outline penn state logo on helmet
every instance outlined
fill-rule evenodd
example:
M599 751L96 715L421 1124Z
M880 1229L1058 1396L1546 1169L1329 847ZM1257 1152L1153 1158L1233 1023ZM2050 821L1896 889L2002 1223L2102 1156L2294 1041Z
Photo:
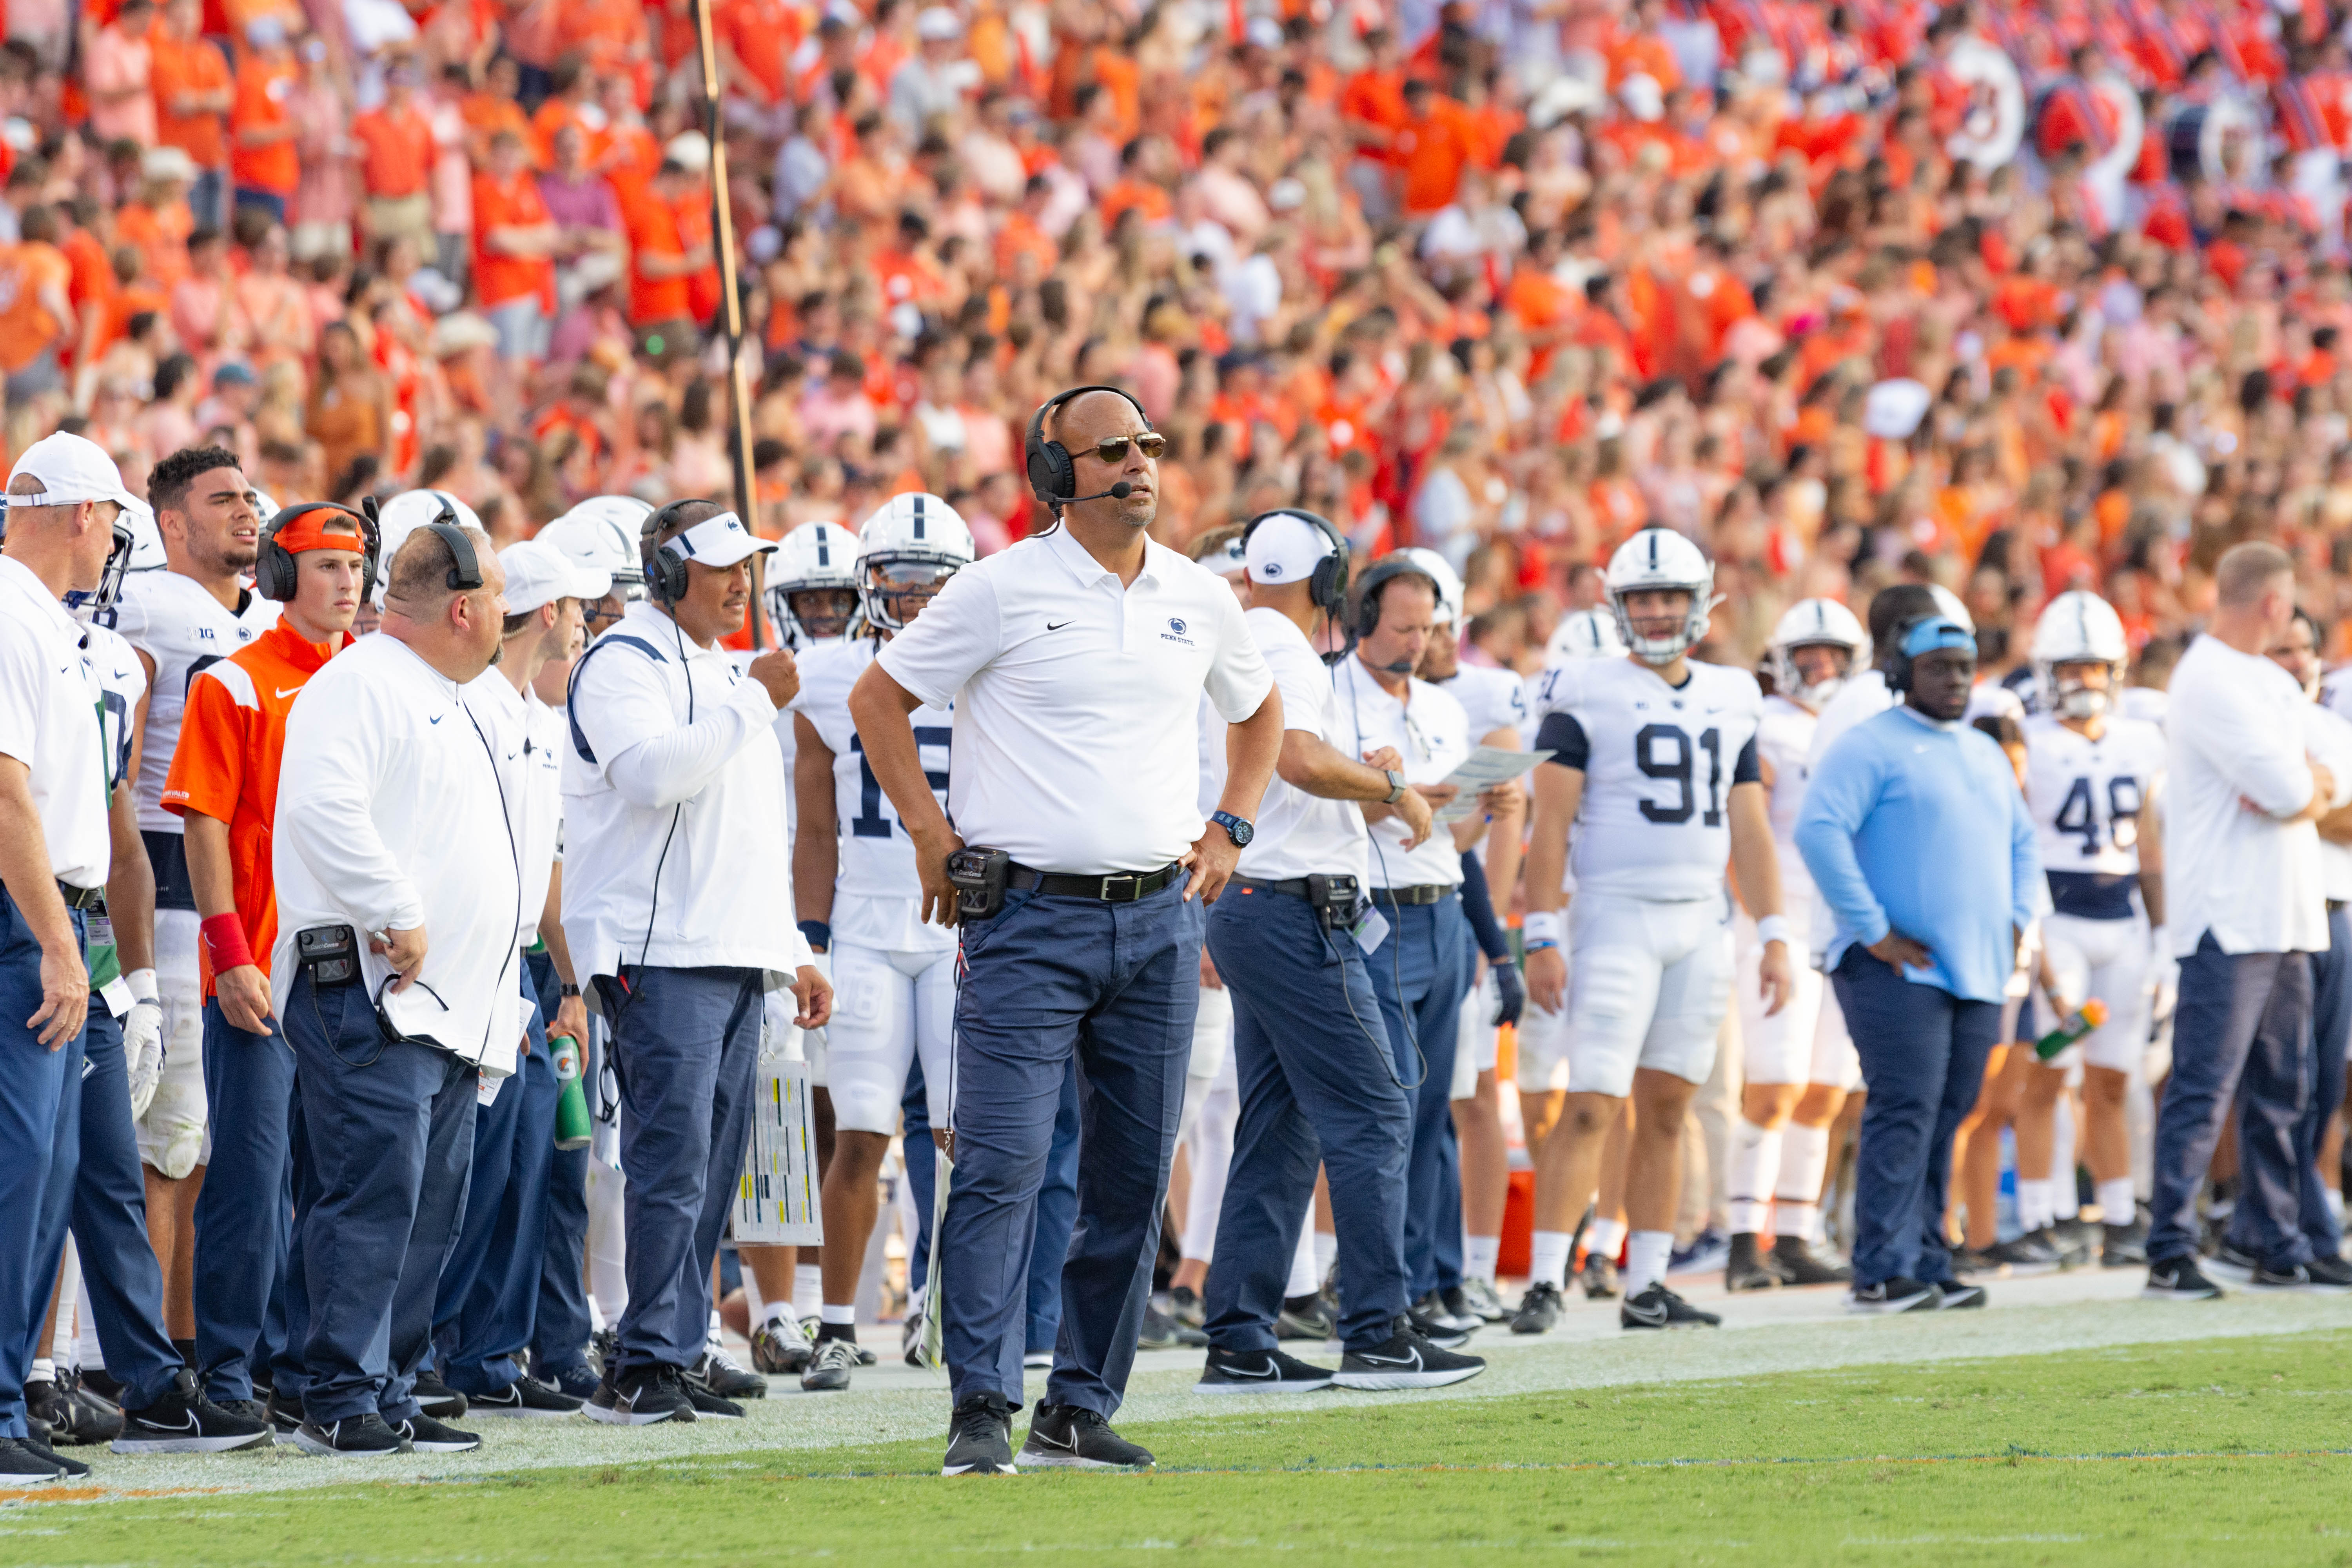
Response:
M1778 692L1817 710L1832 698L1868 651L1868 637L1860 621L1844 605L1827 598L1810 598L1791 606L1777 624L1768 650L1767 664ZM1848 657L1836 674L1817 681L1806 681L1794 657L1798 650L1811 647L1843 647Z
M1630 653L1612 614L1601 608L1587 608L1562 616L1546 644L1545 659L1547 667L1579 658L1623 658Z
M785 536L768 567L767 592L771 615L789 647L798 649L845 633L856 608L842 617L843 625L829 630L826 624L813 625L794 607L793 596L812 593L845 593L858 596L860 539L839 522L814 521L802 524Z
M1712 609L1720 601L1714 593L1714 568L1696 544L1676 531L1653 526L1637 532L1613 553L1605 574L1606 592L1620 633L1631 652L1647 664L1669 666L1706 636ZM1689 595L1688 607L1679 624L1667 631L1656 631L1658 616L1643 617L1654 629L1644 635L1628 612L1627 600L1636 593L1676 591Z
M904 613L908 598L929 599L954 573L976 559L977 550L970 529L957 510L937 495L920 492L895 496L870 515L859 530L856 574L862 613L869 625L892 631L902 629L911 616Z
M2107 712L2122 685L2129 656L2128 644L2121 620L2111 605L2093 593L2078 590L2058 595L2045 605L2035 628L2031 654L2042 708L2063 718L2085 719ZM2086 665L2105 665L2109 668L2105 690L2086 685L2080 677L2063 678L2063 669Z

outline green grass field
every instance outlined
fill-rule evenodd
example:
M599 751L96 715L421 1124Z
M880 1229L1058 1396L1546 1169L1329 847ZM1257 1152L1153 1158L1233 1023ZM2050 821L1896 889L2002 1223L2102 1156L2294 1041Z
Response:
M1163 1562L1166 1550L1214 1552L1216 1561L1568 1560L1647 1563L2352 1563L2352 1330L1932 1363L1470 1398L1411 1398L1287 1414L1278 1405L1123 1428L1157 1449L1163 1468L1152 1477L1049 1474L943 1481L937 1441L493 1474L474 1479L96 1503L21 1502L0 1511L0 1564L111 1564L762 1563L805 1554L916 1563L1044 1552L1105 1562Z

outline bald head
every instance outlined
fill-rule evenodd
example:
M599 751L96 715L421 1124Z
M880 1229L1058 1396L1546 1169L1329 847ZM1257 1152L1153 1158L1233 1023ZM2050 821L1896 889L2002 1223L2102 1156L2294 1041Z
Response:
M1137 405L1116 392L1103 390L1085 392L1055 410L1049 434L1072 455L1077 496L1101 498L1076 501L1065 508L1068 519L1083 526L1114 526L1139 531L1156 520L1158 465L1130 439L1108 458L1103 453L1103 443L1146 433L1150 426ZM1121 499L1101 495L1119 483L1129 486L1129 493Z
M2282 586L2291 596L2294 564L2290 556L2276 545L2262 541L2250 541L2232 547L2222 555L2216 568L2217 604L2227 610L2253 608L2267 593Z

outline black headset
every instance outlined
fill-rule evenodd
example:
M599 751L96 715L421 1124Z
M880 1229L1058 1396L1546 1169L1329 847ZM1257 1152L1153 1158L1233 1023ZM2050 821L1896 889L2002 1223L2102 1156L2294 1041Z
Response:
M682 600L688 590L688 560L685 552L659 538L672 513L684 506L696 503L716 505L706 498L682 498L649 513L640 528L640 558L648 594L661 605L673 605Z
M1242 545L1245 554L1249 539L1262 523L1277 517L1291 517L1309 524L1321 531L1332 544L1332 552L1318 561L1309 580L1313 605L1329 619L1337 623L1344 614L1349 585L1351 551L1348 539L1327 519L1303 508L1276 508L1250 519L1243 530Z
M1381 612L1381 595L1388 584L1400 578L1412 577L1429 584L1433 594L1442 598L1444 591L1427 571L1401 552L1383 558L1369 567L1357 587L1357 612L1353 633L1358 641L1370 637L1378 629Z
M256 565L256 588L264 598L283 603L294 599L298 586L298 567L294 553L277 542L279 532L295 519L314 511L331 511L347 515L358 521L363 558L362 593L372 591L377 574L381 547L381 530L376 519L374 497L363 498L364 510L355 510L334 502L318 501L299 503L276 512L261 532ZM441 530L446 543L454 533L453 556L458 545L463 545L467 562L472 560L472 545L460 530L451 527Z
M1134 395L1116 385L1090 384L1066 389L1041 404L1027 426L1024 440L1025 472L1034 498L1058 518L1063 506L1077 497L1074 458L1060 441L1045 439L1044 427L1048 417L1066 403L1091 392L1108 392L1121 396L1134 407L1147 432L1153 428L1149 414Z

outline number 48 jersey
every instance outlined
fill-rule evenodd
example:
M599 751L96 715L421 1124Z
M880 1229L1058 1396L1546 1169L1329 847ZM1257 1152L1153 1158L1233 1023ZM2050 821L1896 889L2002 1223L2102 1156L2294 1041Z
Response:
M1677 689L1646 665L1622 658L1570 661L1547 672L1538 691L1538 728L1533 749L1554 752L1554 762L1583 771L1585 784L1571 847L1571 866L1578 889L1654 901L1679 902L1723 897L1730 849L1727 797L1734 784L1760 782L1756 742L1763 700L1754 677L1730 667L1690 661L1687 681Z
M2039 832L2042 860L2046 871L2058 878L2071 874L2112 879L2135 875L2138 869L2138 815L2158 784L2166 761L2164 733L2152 723L2110 716L2098 741L2091 740L2047 715L2030 719L2024 727L2028 752L2027 798ZM2128 914L2128 889L2120 900Z
M800 658L801 689L791 708L810 721L833 756L837 855L835 902L830 921L835 942L893 952L928 952L953 948L956 939L952 929L925 925L920 919L920 879L911 840L865 756L847 708L849 692L875 657L877 645L873 638L859 637L818 647ZM927 779L945 807L952 733L952 710L923 706L909 716Z

